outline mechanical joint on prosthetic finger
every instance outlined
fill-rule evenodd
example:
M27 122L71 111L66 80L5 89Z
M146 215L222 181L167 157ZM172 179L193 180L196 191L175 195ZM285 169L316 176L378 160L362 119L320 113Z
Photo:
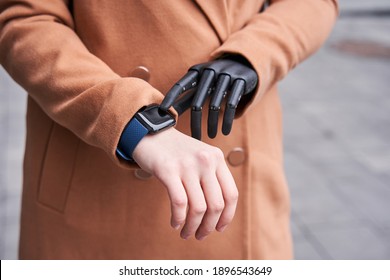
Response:
M160 109L166 111L172 106L176 109L180 110L179 115L191 106L191 130L193 138L201 139L202 115L204 105L207 99L210 99L208 111L208 116L207 129L209 138L213 138L217 135L219 115L223 103L225 99L222 133L227 136L231 131L236 111L242 96L252 93L255 89L258 83L258 78L257 74L247 63L243 63L244 59L238 56L239 59L226 58L213 61L192 66L188 71L169 91L160 106ZM186 92L191 89L187 94Z

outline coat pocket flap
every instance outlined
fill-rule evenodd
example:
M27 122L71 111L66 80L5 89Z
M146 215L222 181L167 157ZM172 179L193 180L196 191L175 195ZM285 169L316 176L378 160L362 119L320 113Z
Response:
M80 140L70 131L58 125L54 124L49 142L47 147L38 194L38 201L44 205L49 207L62 213L65 209L66 202L73 175L74 165Z

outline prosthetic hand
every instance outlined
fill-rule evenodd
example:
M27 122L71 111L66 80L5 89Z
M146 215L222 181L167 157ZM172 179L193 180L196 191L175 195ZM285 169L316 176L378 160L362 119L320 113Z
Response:
M184 111L186 106L191 106L191 126L192 136L197 139L201 140L201 123L203 106L208 96L211 99L209 107L208 122L208 137L213 138L217 135L219 111L224 98L228 95L224 113L222 131L224 135L228 135L231 131L236 110L242 96L251 93L255 88L258 82L258 77L255 71L243 62L243 58L235 57L235 59L226 58L192 66L186 75L179 80L170 90L160 105L160 109L167 111L179 97L190 89L195 89L184 96L174 105L175 109L179 109L179 115Z

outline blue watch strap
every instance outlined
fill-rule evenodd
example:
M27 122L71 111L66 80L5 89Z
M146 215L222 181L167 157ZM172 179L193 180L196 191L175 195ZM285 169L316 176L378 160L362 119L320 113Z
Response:
M116 151L117 155L123 159L130 161L134 161L132 155L134 150L138 144L149 131L142 123L137 120L137 118L132 118L122 133Z

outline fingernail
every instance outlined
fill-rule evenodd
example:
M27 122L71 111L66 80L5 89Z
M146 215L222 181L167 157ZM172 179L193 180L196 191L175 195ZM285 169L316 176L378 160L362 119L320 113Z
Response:
M173 226L174 229L177 230L180 228L180 225L177 225Z
M198 237L196 238L200 241L204 240L207 236L200 236L202 237Z
M181 238L185 240L186 240L191 236L189 235L185 235L181 234Z
M227 227L227 225L223 226L217 230L220 232L223 232Z

